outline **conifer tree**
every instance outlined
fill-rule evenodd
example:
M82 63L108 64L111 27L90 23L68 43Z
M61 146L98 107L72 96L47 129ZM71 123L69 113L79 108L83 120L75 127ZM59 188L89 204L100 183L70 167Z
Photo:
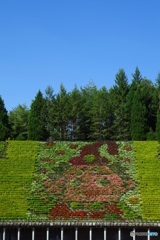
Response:
M55 104L55 114L54 123L55 127L54 136L57 140L67 140L68 138L68 134L67 129L69 122L69 111L70 113L69 104L69 95L66 90L66 89L62 83L60 86L60 92L56 95Z
M94 103L90 111L91 117L91 139L102 141L110 138L109 131L108 131L111 126L110 127L109 120L110 114L111 114L109 106L109 98L107 89L104 87L96 91L95 95L93 97L93 103Z
M49 135L49 139L47 140L52 141L54 140L55 125L54 123L55 115L55 97L53 88L50 86L48 86L45 91L44 105L43 112L44 119L46 123L46 129Z
M128 95L127 96L127 100L126 104L129 120L129 125L131 121L131 112L134 96L136 91L138 86L139 86L140 82L141 82L142 78L140 71L138 67L137 66L133 75L132 73L132 81L130 86Z
M0 97L0 140L5 140L9 135L9 127L8 116L7 111L5 107L4 102L1 96Z
M91 112L92 107L93 109L94 102L93 100L95 95L97 92L97 88L93 82L90 82L86 87L82 88L81 87L82 99L82 109L80 118L79 123L79 132L80 140L92 140L91 127L92 124L91 123L92 119Z
M48 136L48 134L45 126L46 126L45 118L44 113L44 99L42 94L39 90L35 98L32 102L30 110L29 118L28 133L28 138L31 140L35 140L39 141L43 140L47 140Z
M156 133L157 141L159 141L160 143L160 73L159 73L157 78L156 81L157 86L158 98L158 105L157 116L156 129Z
M116 75L115 84L111 92L112 96L113 94L114 114L114 120L113 125L115 140L128 140L129 138L129 124L127 108L126 107L127 95L129 91L129 89L128 80L124 70L122 69L120 69L118 73Z
M143 101L142 90L139 85L134 96L131 113L131 134L132 140L146 140L147 124L147 112L146 107Z
M79 124L81 118L82 108L83 110L82 99L82 95L81 93L76 86L74 88L69 95L69 118L68 131L69 139L73 141L81 139L80 138L79 133L80 133L80 129Z

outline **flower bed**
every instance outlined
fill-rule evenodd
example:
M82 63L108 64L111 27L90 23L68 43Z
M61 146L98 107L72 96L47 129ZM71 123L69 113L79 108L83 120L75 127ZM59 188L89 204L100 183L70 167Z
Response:
M35 174L31 192L32 196L30 210L30 219L36 219L40 217L52 219L108 219L109 215L111 219L122 219L134 217L140 218L141 214L140 203L134 175L134 165L133 152L131 143L114 142L102 143L104 142L92 143L84 143L79 142L75 143L65 142L53 142L55 143L42 144L39 153L36 164Z
M37 148L39 143L35 142L28 141L24 142L20 141L9 141L7 144L7 148L5 154L2 155L5 157L0 159L0 170L1 168L0 175L0 219L26 219L28 211L28 203L27 199L29 190L34 168L34 165L37 153ZM6 146L6 142L2 145Z
M152 141L141 142L137 141L138 142L134 142L134 146L136 161L136 172L138 184L138 188L141 195L142 205L142 218L145 220L160 220L160 208L159 204L160 200L160 192L159 188L160 184L160 161L158 157L158 149L159 145L158 142Z

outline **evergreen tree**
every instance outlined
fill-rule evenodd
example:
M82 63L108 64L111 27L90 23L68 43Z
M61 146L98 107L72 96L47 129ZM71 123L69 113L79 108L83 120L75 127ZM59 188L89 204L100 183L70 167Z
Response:
M156 81L157 86L158 98L158 107L157 114L156 129L156 136L158 141L160 142L160 73L159 73L157 78Z
M28 137L28 122L29 110L25 104L21 105L19 104L18 106L9 112L9 121L11 129L11 135L10 137L14 139L21 140L26 140Z
M58 140L68 140L69 136L68 137L68 132L67 130L69 122L69 115L70 111L69 104L69 95L66 90L62 83L60 86L60 92L56 95L55 104L55 114L54 123L55 127L54 132L54 138Z
M0 97L0 139L1 141L7 139L7 138L9 135L9 127L8 114L4 104L4 102L1 96Z
M46 125L44 113L44 99L42 94L41 91L38 91L37 96L36 94L35 100L33 100L31 105L29 117L28 134L28 138L31 140L35 140L39 141L43 140L47 140L48 136L48 134L46 130Z
M130 138L131 136L131 128L130 130L131 124L131 111L133 103L133 101L137 88L139 85L142 79L142 77L140 71L138 67L137 66L133 75L132 73L132 78L133 76L132 80L129 90L126 101L126 106L128 114L129 125L130 133Z
M54 124L55 114L55 97L53 89L51 86L48 86L45 91L45 98L43 110L43 114L45 119L46 125L46 131L48 132L49 140L52 141L54 140L54 134L55 128Z
M105 140L110 138L109 132L108 131L110 128L111 127L109 123L110 113L111 115L109 104L109 99L107 89L104 87L99 90L98 89L93 97L93 103L92 107L90 111L91 117L91 139L94 140L98 140L100 141Z
M142 80L140 84L143 98L143 100L142 98L144 104L146 108L147 114L147 127L148 125L147 132L149 132L151 128L152 129L154 133L156 130L156 125L157 107L158 102L157 95L157 90L155 86L151 81L145 78L143 79Z
M147 113L146 108L143 102L143 98L142 94L141 89L139 86L134 97L132 106L131 117L131 134L132 140L146 140L147 124Z
M83 109L82 100L82 95L80 91L78 90L76 86L74 88L69 95L69 118L68 131L69 139L73 141L81 139L80 138L79 133L80 129L79 124L81 117L82 107Z
M124 70L122 69L121 68L117 74L116 73L115 85L111 91L112 97L113 97L114 113L115 116L114 117L113 127L114 131L114 139L117 140L128 140L130 135L129 130L129 119L127 109L126 107L127 95L129 91L129 89L128 80Z
M93 84L95 83L91 82L86 86L87 87L81 88L82 98L82 108L81 115L79 121L79 125L80 129L79 130L79 134L80 140L92 140L91 129L92 116L91 115L91 110L94 104L94 100L93 102L94 97L97 92L97 87Z

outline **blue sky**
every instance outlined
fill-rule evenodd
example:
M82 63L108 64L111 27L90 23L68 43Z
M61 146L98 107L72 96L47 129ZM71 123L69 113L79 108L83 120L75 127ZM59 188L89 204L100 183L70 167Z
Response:
M160 4L160 0L29 0L25 1L21 0L0 0L0 93L8 112L20 104L25 104L29 107L39 89L44 93L48 85L53 87L55 93L59 92L60 83L63 83L67 91L71 91L76 84L78 88L84 87L92 80L98 88L105 86L109 88L114 85L115 77L120 68L124 68L130 84L132 78L132 74L137 66L140 68L141 74L154 82L160 70L160 13L159 15Z

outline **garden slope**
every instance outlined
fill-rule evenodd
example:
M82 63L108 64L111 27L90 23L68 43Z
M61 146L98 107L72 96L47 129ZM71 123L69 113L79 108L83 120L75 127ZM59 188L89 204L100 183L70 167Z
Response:
M0 143L0 220L12 220L17 219L32 220L102 220L106 221L131 219L138 220L150 220L159 219L160 214L155 211L150 215L152 209L148 206L151 201L147 195L151 196L151 192L155 196L152 200L152 204L157 207L156 203L157 199L159 179L157 174L154 179L153 171L154 165L159 169L159 160L157 156L157 152L158 142L92 142L94 143L80 142L73 143L69 142L63 142L41 143L29 141L10 141L7 143ZM152 163L152 167L148 168L149 158ZM146 184L150 184L146 194ZM150 156L146 157L146 153ZM156 186L153 185L157 181ZM141 165L143 159L145 159Z
M136 141L138 142L134 142L135 155L136 159L137 173L138 187L140 194L141 192L142 200L142 218L146 220L160 220L160 160L158 156L158 150L159 144L156 142L149 141L143 142Z
M28 192L31 182L34 169L36 156L38 152L38 142L34 142L28 141L25 142L21 141L10 141L7 143L0 142L0 219L22 219L26 218L28 210L28 204L27 200Z

